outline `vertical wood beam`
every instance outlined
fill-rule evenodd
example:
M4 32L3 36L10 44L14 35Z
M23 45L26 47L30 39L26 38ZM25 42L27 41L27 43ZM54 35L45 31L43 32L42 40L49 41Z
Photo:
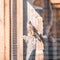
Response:
M5 28L5 39L4 43L5 49L4 48L5 54L4 53L5 57L5 60L10 60L10 0L5 0L4 4L6 5L4 5L5 7L4 11L5 9L4 14L5 12L4 16L5 14L5 22L4 20L5 26L4 24Z
M23 38L22 40L23 32L23 0L17 0L17 45L18 43L17 50L17 60L23 60Z
M4 60L4 0L0 0L0 60Z

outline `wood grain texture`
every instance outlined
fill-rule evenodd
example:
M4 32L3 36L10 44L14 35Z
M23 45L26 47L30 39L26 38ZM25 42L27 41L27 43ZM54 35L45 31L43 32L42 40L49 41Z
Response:
M0 0L0 60L4 60L4 0Z
M5 0L4 4L6 5L4 5L5 7L4 11L5 9L4 14L5 12L4 16L5 14L5 21L4 19L5 26L4 24L5 28L5 32L4 36L5 34L4 38L5 36L4 44L5 48L4 49L5 55L4 53L5 57L5 60L10 60L10 0Z
M23 60L23 37L22 39L23 33L23 0L17 0L17 45L18 43L17 48L17 60Z

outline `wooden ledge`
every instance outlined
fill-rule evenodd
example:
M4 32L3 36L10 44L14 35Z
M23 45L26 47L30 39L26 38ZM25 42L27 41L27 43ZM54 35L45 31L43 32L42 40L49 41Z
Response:
M60 8L60 0L51 0L51 2L54 6L56 8Z
M60 2L60 0L51 0L51 3L54 4L59 4Z
M57 4L53 6L56 8L60 8L60 3L58 6Z

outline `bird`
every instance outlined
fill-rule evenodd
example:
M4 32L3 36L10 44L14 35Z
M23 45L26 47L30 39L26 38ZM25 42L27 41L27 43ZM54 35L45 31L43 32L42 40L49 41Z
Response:
M36 38L41 41L41 37L43 37L38 33L38 29L37 31L36 29L32 24L30 20L29 22L28 25L29 23L27 30L28 28L28 34L29 32L30 36L34 36Z

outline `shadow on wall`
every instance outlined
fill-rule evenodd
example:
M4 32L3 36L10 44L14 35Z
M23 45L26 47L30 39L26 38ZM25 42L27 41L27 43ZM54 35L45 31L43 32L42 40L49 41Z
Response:
M24 0L23 3L23 35L27 35L27 16L28 18L27 13L27 0Z
M27 35L27 0L23 0L23 35ZM27 45L25 41L23 39L23 60L26 60L27 49Z
M13 4L12 2L12 12L11 10L12 14L11 14L13 18L12 17L11 24L11 35L12 33L11 40L11 51L12 55L11 53L11 59L16 60L17 60L17 5L16 0L12 0Z

